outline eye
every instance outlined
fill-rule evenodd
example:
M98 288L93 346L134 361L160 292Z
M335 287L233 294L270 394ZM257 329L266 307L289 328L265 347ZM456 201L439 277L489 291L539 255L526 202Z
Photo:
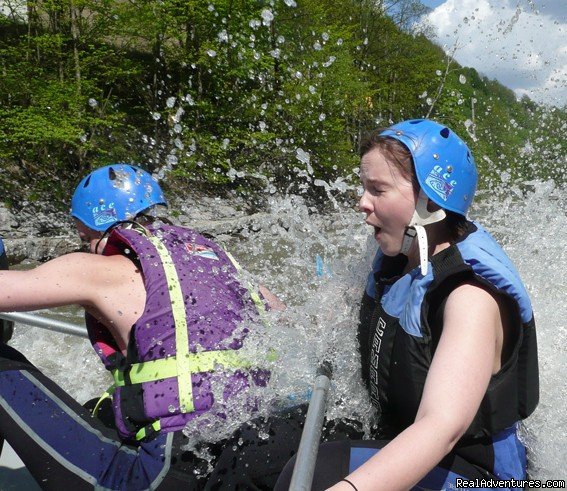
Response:
M384 191L381 187L373 186L370 188L370 192L374 195L381 195Z

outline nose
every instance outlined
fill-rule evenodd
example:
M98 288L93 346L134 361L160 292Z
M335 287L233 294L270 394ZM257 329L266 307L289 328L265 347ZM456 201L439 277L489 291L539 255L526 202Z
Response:
M362 195L358 203L358 207L360 211L366 213L367 215L371 213L372 209L370 201L368 197L368 194L366 190L364 190Z

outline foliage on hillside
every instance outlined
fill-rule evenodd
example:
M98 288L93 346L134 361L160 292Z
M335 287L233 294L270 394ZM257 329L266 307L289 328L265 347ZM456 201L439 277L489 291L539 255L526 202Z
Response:
M424 9L416 0L374 2L367 0L260 0L131 0L127 2L107 0L40 0L26 3L25 15L15 13L0 20L0 182L4 199L15 205L50 196L55 207L65 207L75 183L88 169L113 161L137 162L165 177L168 185L178 189L188 186L235 188L243 190L258 188L286 189L303 186L302 175L337 184L353 175L358 140L365 131L407 118L430 116L450 125L470 142L481 170L487 178L504 175L566 180L560 165L564 158L565 109L539 107L528 99L518 101L510 90L451 60L438 46L407 28Z

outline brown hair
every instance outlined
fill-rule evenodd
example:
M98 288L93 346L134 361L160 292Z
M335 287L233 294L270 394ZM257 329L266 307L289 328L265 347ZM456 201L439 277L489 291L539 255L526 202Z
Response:
M387 128L379 128L368 134L361 140L359 148L359 154L361 158L374 149L379 149L389 163L392 163L400 172L402 176L412 183L414 189L417 193L420 188L415 171L412 155L405 145L396 139L386 136L380 134Z
M359 154L361 158L374 149L379 149L389 163L393 165L398 169L402 176L412 183L413 188L417 193L421 189L416 173L412 155L408 148L397 139L381 135L386 128L378 128L365 136L361 141L359 147ZM446 214L444 222L447 226L452 237L456 241L467 229L467 219L462 215L448 210L444 210Z

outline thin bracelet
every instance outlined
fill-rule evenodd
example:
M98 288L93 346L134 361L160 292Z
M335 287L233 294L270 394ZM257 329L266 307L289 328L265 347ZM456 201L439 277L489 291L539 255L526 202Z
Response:
M358 491L358 490L354 484L347 479L345 478L344 478L339 482L343 482L343 481L347 483L356 491Z

